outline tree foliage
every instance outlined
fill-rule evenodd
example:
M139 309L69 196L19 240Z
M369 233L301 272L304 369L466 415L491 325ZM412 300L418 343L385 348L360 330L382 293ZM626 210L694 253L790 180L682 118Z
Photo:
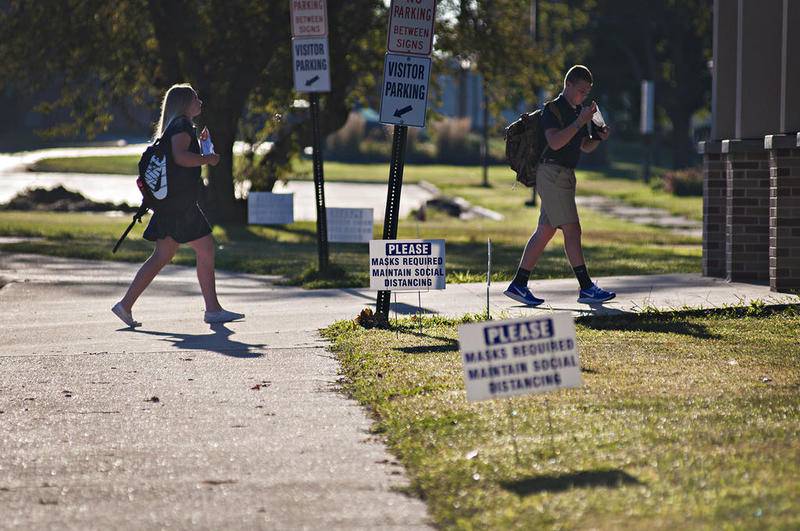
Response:
M693 150L690 135L691 116L698 110L709 107L711 84L707 64L712 54L712 0L654 0L644 3L639 0L597 0L597 8L591 18L586 34L591 43L590 64L599 76L595 87L619 113L627 116L631 125L638 124L641 80L654 80L656 107L670 127L674 167L685 167Z
M79 132L90 137L104 130L111 122L112 110L138 103L156 107L163 91L173 83L189 81L205 100L201 121L212 129L216 150L222 155L220 165L210 168L207 204L217 220L239 220L242 213L235 200L232 173L232 147L243 115L268 111L270 116L289 117L292 101L299 96L292 90L289 2L254 0L64 0L57 2L32 2L12 0L0 4L0 87L10 84L29 93L53 91L56 96L39 107L44 113L66 108L69 118L48 131L54 135ZM382 54L378 42L384 29L385 7L380 0L328 0L332 92L321 95L322 134L336 130L344 123L350 105L373 88L375 79L363 72L379 72ZM276 147L261 162L261 187L270 188L299 145L311 143L300 137L308 136L306 113L294 112L289 120L262 120L257 136L276 135Z
M47 132L52 135L80 134L92 137L108 127L115 111L144 106L153 109L153 119L163 91L173 83L191 81L205 102L201 122L209 126L222 159L218 167L210 168L207 204L215 220L238 220L243 213L234 196L232 146L237 137L255 144L269 140L273 147L265 157L250 152L239 171L259 189L268 190L287 173L291 159L311 140L307 109L292 104L299 96L292 87L289 0L62 0L51 2L0 0L0 88L50 96L38 109L66 117ZM576 62L588 64L596 74L596 93L608 99L614 109L629 112L629 123L637 119L640 80L655 79L657 104L671 123L676 166L685 163L689 149L688 132L692 113L708 104L710 86L706 62L711 53L711 0L517 0L440 0L437 10L435 72L459 74L467 66L482 75L492 115L525 102L529 107L537 103L541 91L558 92L565 68ZM321 95L322 134L337 130L345 121L349 110L359 101L378 106L378 86L386 40L387 10L384 0L328 0L328 9L332 92ZM538 34L533 34L532 6L538 6Z
M439 4L439 13L445 16L437 28L437 47L444 56L442 68L457 75L462 67L473 69L482 76L492 114L497 117L501 111L524 103L531 106L538 102L540 88L550 93L559 91L565 68L572 61L579 61L585 50L585 43L576 37L577 33L588 21L587 8L592 4L591 0L573 0L565 2L526 0L442 0ZM539 5L537 25L535 12L531 5ZM533 29L537 26L539 31L538 36Z

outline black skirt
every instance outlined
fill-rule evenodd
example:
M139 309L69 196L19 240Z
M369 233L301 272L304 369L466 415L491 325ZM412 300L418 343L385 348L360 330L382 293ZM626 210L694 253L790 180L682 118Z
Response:
M155 241L169 237L180 243L187 243L198 239L212 232L211 227L199 205L195 204L194 206L181 212L160 211L153 214L143 235L146 240Z

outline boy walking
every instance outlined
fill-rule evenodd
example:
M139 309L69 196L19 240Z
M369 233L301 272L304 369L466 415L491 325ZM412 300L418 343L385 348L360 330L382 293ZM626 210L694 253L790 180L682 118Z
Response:
M538 306L545 301L533 295L527 286L530 275L548 243L560 228L563 233L566 255L580 285L578 303L601 303L614 298L616 294L602 289L591 280L586 267L581 244L581 228L575 200L576 186L575 168L582 152L588 153L596 149L600 141L608 139L609 133L608 127L592 129L597 139L590 136L589 129L592 118L597 109L596 102L584 105L593 83L591 72L584 65L574 65L566 74L562 92L556 99L545 107L541 117L541 124L547 143L537 170L536 187L541 199L541 210L537 228L526 245L515 277L504 293L509 297L528 306Z

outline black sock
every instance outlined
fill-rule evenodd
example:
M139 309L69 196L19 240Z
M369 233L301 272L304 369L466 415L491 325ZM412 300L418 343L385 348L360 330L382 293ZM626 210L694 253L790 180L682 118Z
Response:
M513 279L512 283L516 285L523 286L527 286L531 271L519 268L514 279Z
M592 286L593 283L584 264L573 268L573 270L580 285L580 289L586 289Z

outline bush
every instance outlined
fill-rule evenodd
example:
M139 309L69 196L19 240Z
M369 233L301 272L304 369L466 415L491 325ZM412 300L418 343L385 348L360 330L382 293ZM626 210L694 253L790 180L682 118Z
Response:
M703 178L702 169L698 167L693 167L680 170L675 170L664 173L662 177L662 183L664 190L677 196L703 196Z
M350 112L346 122L340 129L328 136L326 140L325 153L332 159L352 161L359 160L361 154L360 147L362 142L365 138L366 125L366 121L363 116L356 112Z
M459 164L477 164L480 160L480 138L475 134L471 133L471 118L446 118L431 125L434 134L437 158L440 163Z

